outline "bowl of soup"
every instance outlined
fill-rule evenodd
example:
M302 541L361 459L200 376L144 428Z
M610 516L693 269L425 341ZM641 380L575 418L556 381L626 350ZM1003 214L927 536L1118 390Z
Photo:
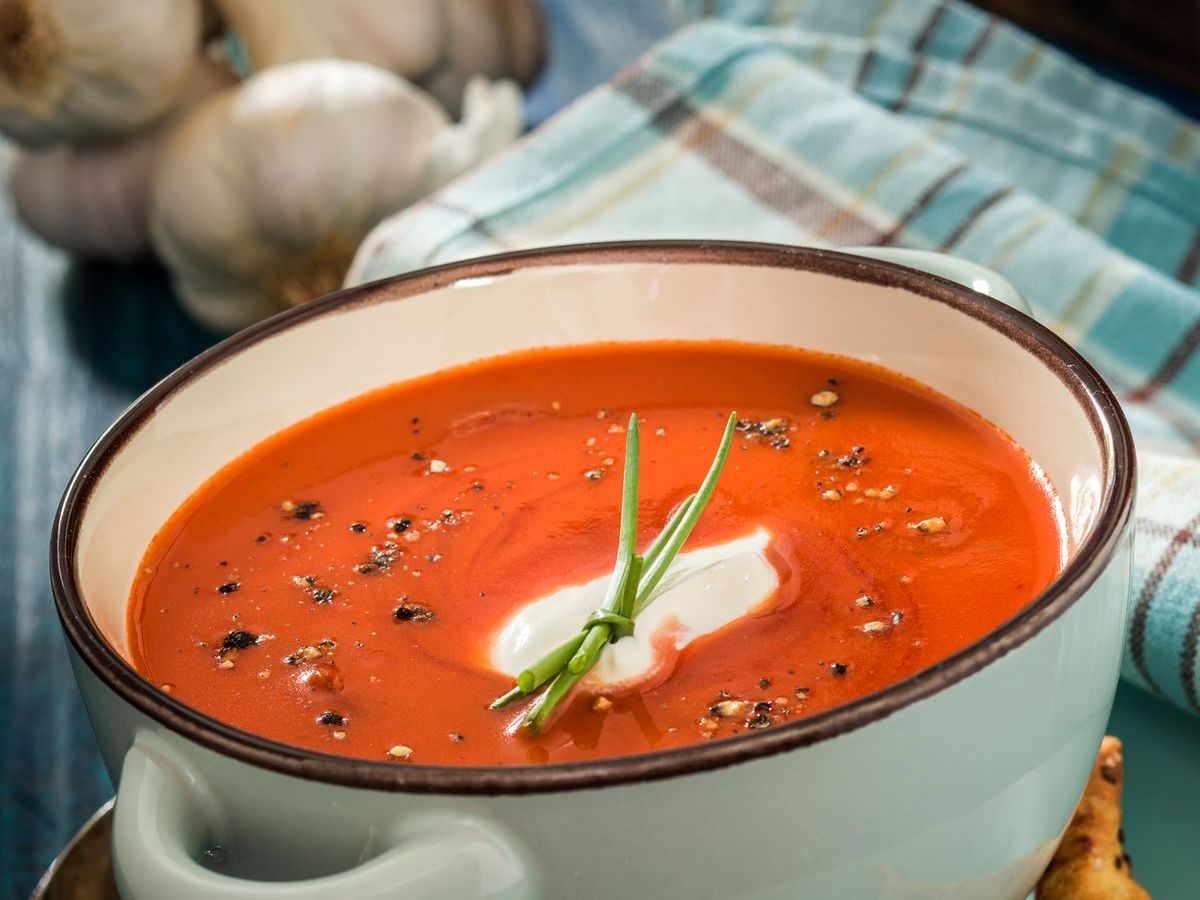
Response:
M958 283L890 261L825 250L732 243L655 242L554 248L465 261L350 289L271 319L220 344L148 391L96 444L69 485L52 536L52 578L73 664L107 766L119 786L113 845L118 883L129 898L504 897L1024 897L1047 862L1085 784L1115 690L1128 599L1134 460L1128 429L1110 389L1071 348L1023 313ZM634 542L646 554L704 476L732 412L733 438L715 490L647 606L535 730L526 724L532 695L492 708L529 667L583 627L604 598L618 544L630 427L640 434Z

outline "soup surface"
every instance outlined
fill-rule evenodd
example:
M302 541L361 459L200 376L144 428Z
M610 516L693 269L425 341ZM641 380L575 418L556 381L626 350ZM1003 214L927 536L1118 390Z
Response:
M134 665L176 698L234 726L301 747L392 762L481 765L559 762L664 749L779 726L879 690L958 651L1015 614L1054 579L1063 564L1064 542L1058 503L1038 468L1010 438L975 413L923 386L860 361L784 348L728 343L646 342L538 350L498 357L374 391L276 434L217 473L176 512L150 545L132 591L128 629ZM494 641L515 613L535 600L611 572L617 541L626 421L636 410L641 432L640 535L644 547L706 472L731 409L741 418L725 472L685 551L762 533L778 585L761 604L677 651L657 639L664 656L651 674L634 683L577 689L540 735L515 728L526 707L487 708L514 680L492 666Z

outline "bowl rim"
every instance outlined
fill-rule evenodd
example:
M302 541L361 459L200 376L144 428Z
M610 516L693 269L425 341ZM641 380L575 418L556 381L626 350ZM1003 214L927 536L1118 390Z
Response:
M1106 569L1131 519L1136 477L1133 440L1116 396L1090 364L1050 330L1023 313L950 280L901 265L833 250L751 242L694 240L655 240L573 244L509 252L438 265L348 288L271 317L233 335L181 366L133 402L93 445L69 481L53 523L50 547L51 584L59 617L72 648L109 690L157 723L206 749L273 771L305 779L372 790L461 795L536 794L663 779L723 768L816 744L879 721L970 676L1033 638L1070 608ZM486 767L435 766L340 756L293 746L232 727L173 698L146 680L104 639L84 604L76 579L75 559L79 527L93 490L113 458L172 394L237 354L278 333L318 317L383 302L395 302L470 279L503 277L530 268L633 263L673 265L710 264L799 270L905 290L976 319L1029 352L1064 384L1088 417L1105 461L1103 494L1095 526L1055 581L1013 617L955 654L881 690L816 715L734 739L580 762Z

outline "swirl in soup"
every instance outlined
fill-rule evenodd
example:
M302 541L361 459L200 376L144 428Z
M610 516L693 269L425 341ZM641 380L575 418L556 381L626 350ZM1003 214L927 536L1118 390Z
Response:
M399 763L491 765L560 762L647 752L776 728L882 689L961 650L1018 612L1054 579L1064 563L1065 542L1060 505L1041 470L1011 438L976 413L921 384L861 361L789 348L733 343L647 342L530 350L458 367L368 393L300 422L255 447L215 474L170 518L150 545L133 586L128 625L135 667L180 700L241 729L314 750ZM736 437L712 500L629 639L615 642L539 733L519 728L523 705L489 709L521 669L586 619L612 569L620 514L625 424L635 410L640 424L640 547L649 542L707 471L730 409L739 410Z

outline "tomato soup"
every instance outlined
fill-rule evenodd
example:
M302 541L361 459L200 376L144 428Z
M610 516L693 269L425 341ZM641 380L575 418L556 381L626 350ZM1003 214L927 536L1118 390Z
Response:
M531 350L458 367L365 394L278 433L219 471L172 516L148 548L132 590L128 627L134 665L149 679L182 701L236 727L300 747L395 763L485 765L560 762L652 751L773 729L882 689L963 649L1018 612L1059 574L1066 550L1056 496L1036 465L1012 439L977 414L922 385L861 361L792 349L733 343L648 342ZM528 703L493 711L488 704L513 686L513 674L495 668L497 634L529 603L612 572L619 523L626 422L635 411L640 425L640 544L646 545L703 477L732 409L740 419L725 469L685 551L760 534L773 588L751 608L683 646L656 640L663 656L649 677L605 687L578 685L539 734L517 727Z

